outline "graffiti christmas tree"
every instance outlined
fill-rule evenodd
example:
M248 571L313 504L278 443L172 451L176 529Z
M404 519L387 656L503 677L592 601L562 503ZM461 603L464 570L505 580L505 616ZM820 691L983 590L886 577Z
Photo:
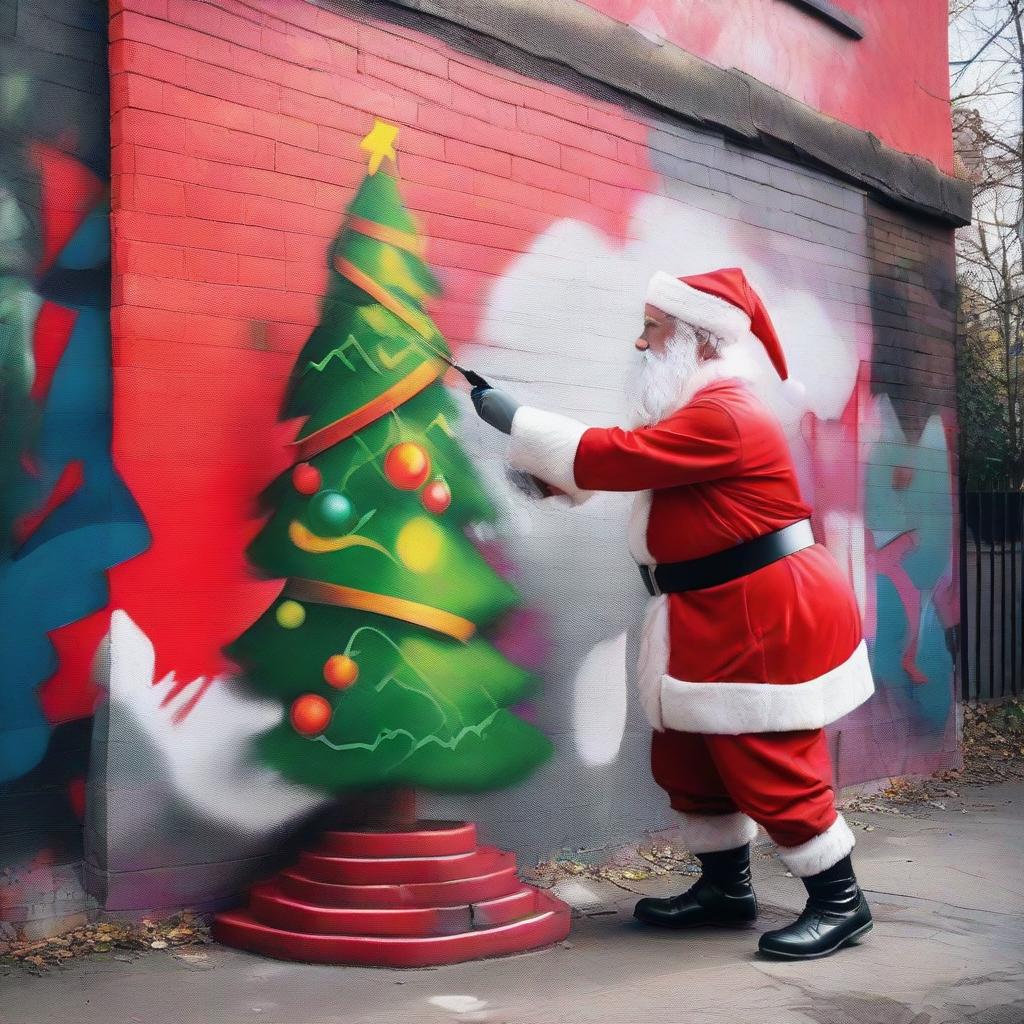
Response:
M515 589L491 568L464 531L471 525L493 520L496 513L452 430L457 407L441 382L449 349L421 303L439 288L424 261L414 222L401 202L395 179L381 165L394 160L395 128L379 122L361 144L370 155L368 171L330 252L329 286L320 320L297 358L282 417L306 417L293 446L296 464L263 494L272 514L249 548L249 558L262 574L288 581L273 606L227 649L254 689L285 704L289 714L259 741L266 762L296 781L329 790L396 785L452 790L480 790L509 784L525 776L551 753L547 738L508 709L530 690L532 678L497 652L480 632L519 602Z

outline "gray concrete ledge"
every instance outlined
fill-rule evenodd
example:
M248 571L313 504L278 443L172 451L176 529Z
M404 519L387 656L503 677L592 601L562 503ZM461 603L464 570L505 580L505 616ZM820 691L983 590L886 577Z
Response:
M941 172L933 163L883 144L875 135L836 120L739 71L718 67L669 43L654 43L636 31L580 3L554 3L549 0L389 0L369 4L366 0L315 0L319 6L377 19L386 18L435 34L453 46L529 75L551 77L551 69L565 69L589 81L638 99L695 124L714 129L793 162L809 164L862 187L877 198L957 226L971 223L971 184Z

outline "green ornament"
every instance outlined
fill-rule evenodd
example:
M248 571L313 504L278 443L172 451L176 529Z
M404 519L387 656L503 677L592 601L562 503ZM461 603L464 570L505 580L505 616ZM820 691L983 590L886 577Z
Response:
M308 514L309 521L314 531L321 535L335 535L341 533L352 518L353 510L351 502L345 495L337 491L326 489L318 492L310 499Z

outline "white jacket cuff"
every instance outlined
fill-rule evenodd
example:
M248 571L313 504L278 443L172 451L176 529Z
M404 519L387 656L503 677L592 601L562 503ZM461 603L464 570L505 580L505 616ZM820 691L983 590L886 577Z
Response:
M516 412L512 424L508 461L513 467L536 477L564 492L574 505L580 505L594 494L575 485L574 462L580 439L587 428L585 424L568 417L522 405Z

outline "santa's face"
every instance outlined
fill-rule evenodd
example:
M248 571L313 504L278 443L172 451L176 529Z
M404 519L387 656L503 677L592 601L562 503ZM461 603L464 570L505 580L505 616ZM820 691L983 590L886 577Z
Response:
M643 330L635 342L635 346L640 352L651 351L657 355L663 354L666 346L673 336L676 326L676 319L653 305L647 302L644 309Z
M652 326L650 332L658 341L639 338L636 345L641 354L638 362L632 369L625 386L630 414L637 425L649 425L660 421L683 404L686 384L701 361L702 340L692 326L672 318L665 318L670 321L667 336L661 336L660 326Z

